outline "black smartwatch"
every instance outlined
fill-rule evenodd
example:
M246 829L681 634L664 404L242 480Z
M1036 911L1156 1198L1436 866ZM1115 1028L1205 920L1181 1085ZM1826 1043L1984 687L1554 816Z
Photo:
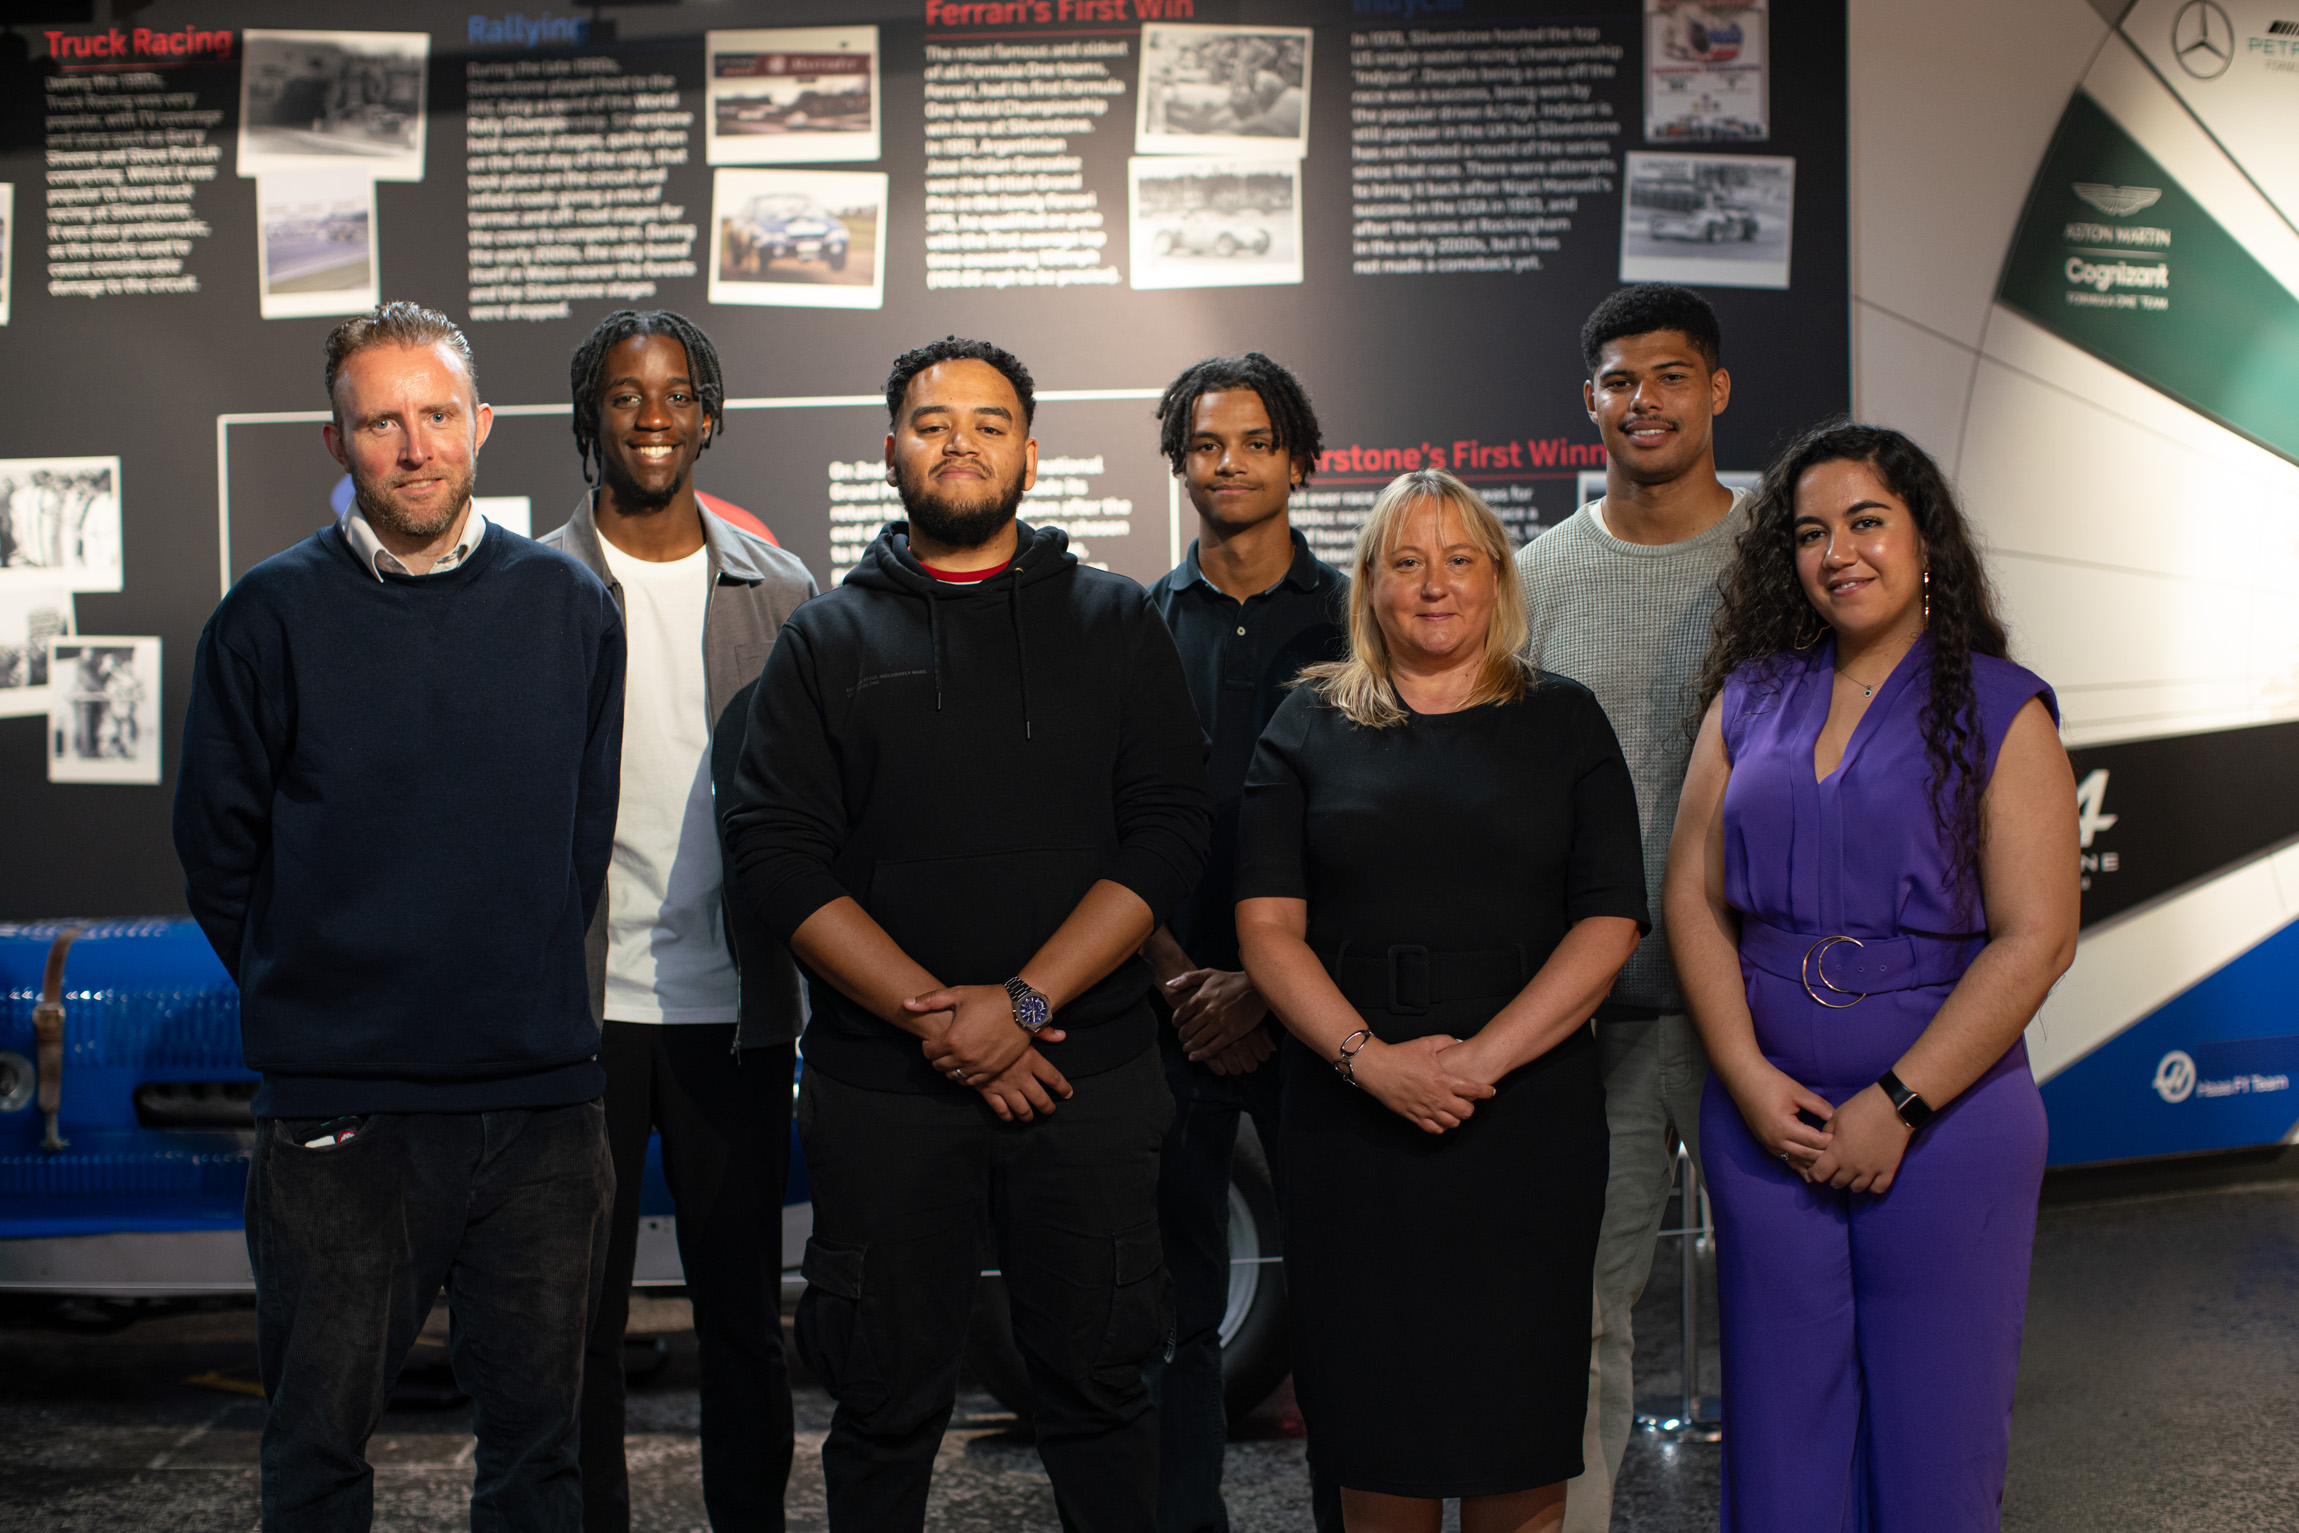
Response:
M1887 1070L1876 1083L1886 1094L1901 1120L1912 1132L1920 1130L1936 1116L1936 1110L1919 1094L1902 1083L1895 1072Z
M1010 998L1015 1022L1034 1038L1050 1023L1052 1009L1046 996L1017 975L1004 982L1004 987Z

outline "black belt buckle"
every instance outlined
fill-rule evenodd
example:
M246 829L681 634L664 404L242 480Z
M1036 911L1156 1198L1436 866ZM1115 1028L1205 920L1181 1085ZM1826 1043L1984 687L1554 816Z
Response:
M1424 944L1390 945L1387 951L1388 1009L1397 1015L1424 1015L1430 1010L1433 987L1433 964L1429 950ZM1416 981L1420 1000L1412 1003L1405 998L1407 991Z

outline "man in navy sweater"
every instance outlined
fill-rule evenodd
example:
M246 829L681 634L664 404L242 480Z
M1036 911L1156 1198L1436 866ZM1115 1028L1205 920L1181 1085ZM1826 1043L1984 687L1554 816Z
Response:
M221 603L200 639L181 765L174 831L191 909L240 988L245 1062L263 1075L246 1206L267 1414L261 1447L263 1526L272 1532L366 1528L374 1494L364 1451L403 1359L443 1285L452 1311L451 1354L478 1431L473 1526L576 1531L582 1517L575 1425L588 1313L596 1299L612 1188L583 941L606 875L616 816L626 641L614 601L576 561L487 523L471 502L477 454L490 426L463 335L441 314L395 302L340 325L327 340L328 449L352 474L357 503L334 525L246 573Z

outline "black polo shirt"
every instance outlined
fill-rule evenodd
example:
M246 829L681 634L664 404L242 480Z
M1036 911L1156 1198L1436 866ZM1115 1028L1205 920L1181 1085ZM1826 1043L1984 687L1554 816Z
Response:
M1164 616L1179 649L1189 690L1212 743L1205 776L1216 807L1211 852L1199 888L1173 912L1168 924L1191 959L1200 966L1232 970L1241 968L1232 907L1239 815L1244 782L1259 736L1304 666L1346 656L1347 578L1312 554L1302 533L1295 528L1293 564L1275 585L1241 603L1216 588L1200 571L1195 540L1180 565L1150 587L1151 600Z

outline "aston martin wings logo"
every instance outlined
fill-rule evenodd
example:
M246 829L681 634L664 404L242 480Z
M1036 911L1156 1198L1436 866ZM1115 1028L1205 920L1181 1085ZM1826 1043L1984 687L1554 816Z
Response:
M2072 182L2072 190L2080 199L2112 216L2124 217L2154 205L2163 194L2160 188L2115 185L2099 183Z

